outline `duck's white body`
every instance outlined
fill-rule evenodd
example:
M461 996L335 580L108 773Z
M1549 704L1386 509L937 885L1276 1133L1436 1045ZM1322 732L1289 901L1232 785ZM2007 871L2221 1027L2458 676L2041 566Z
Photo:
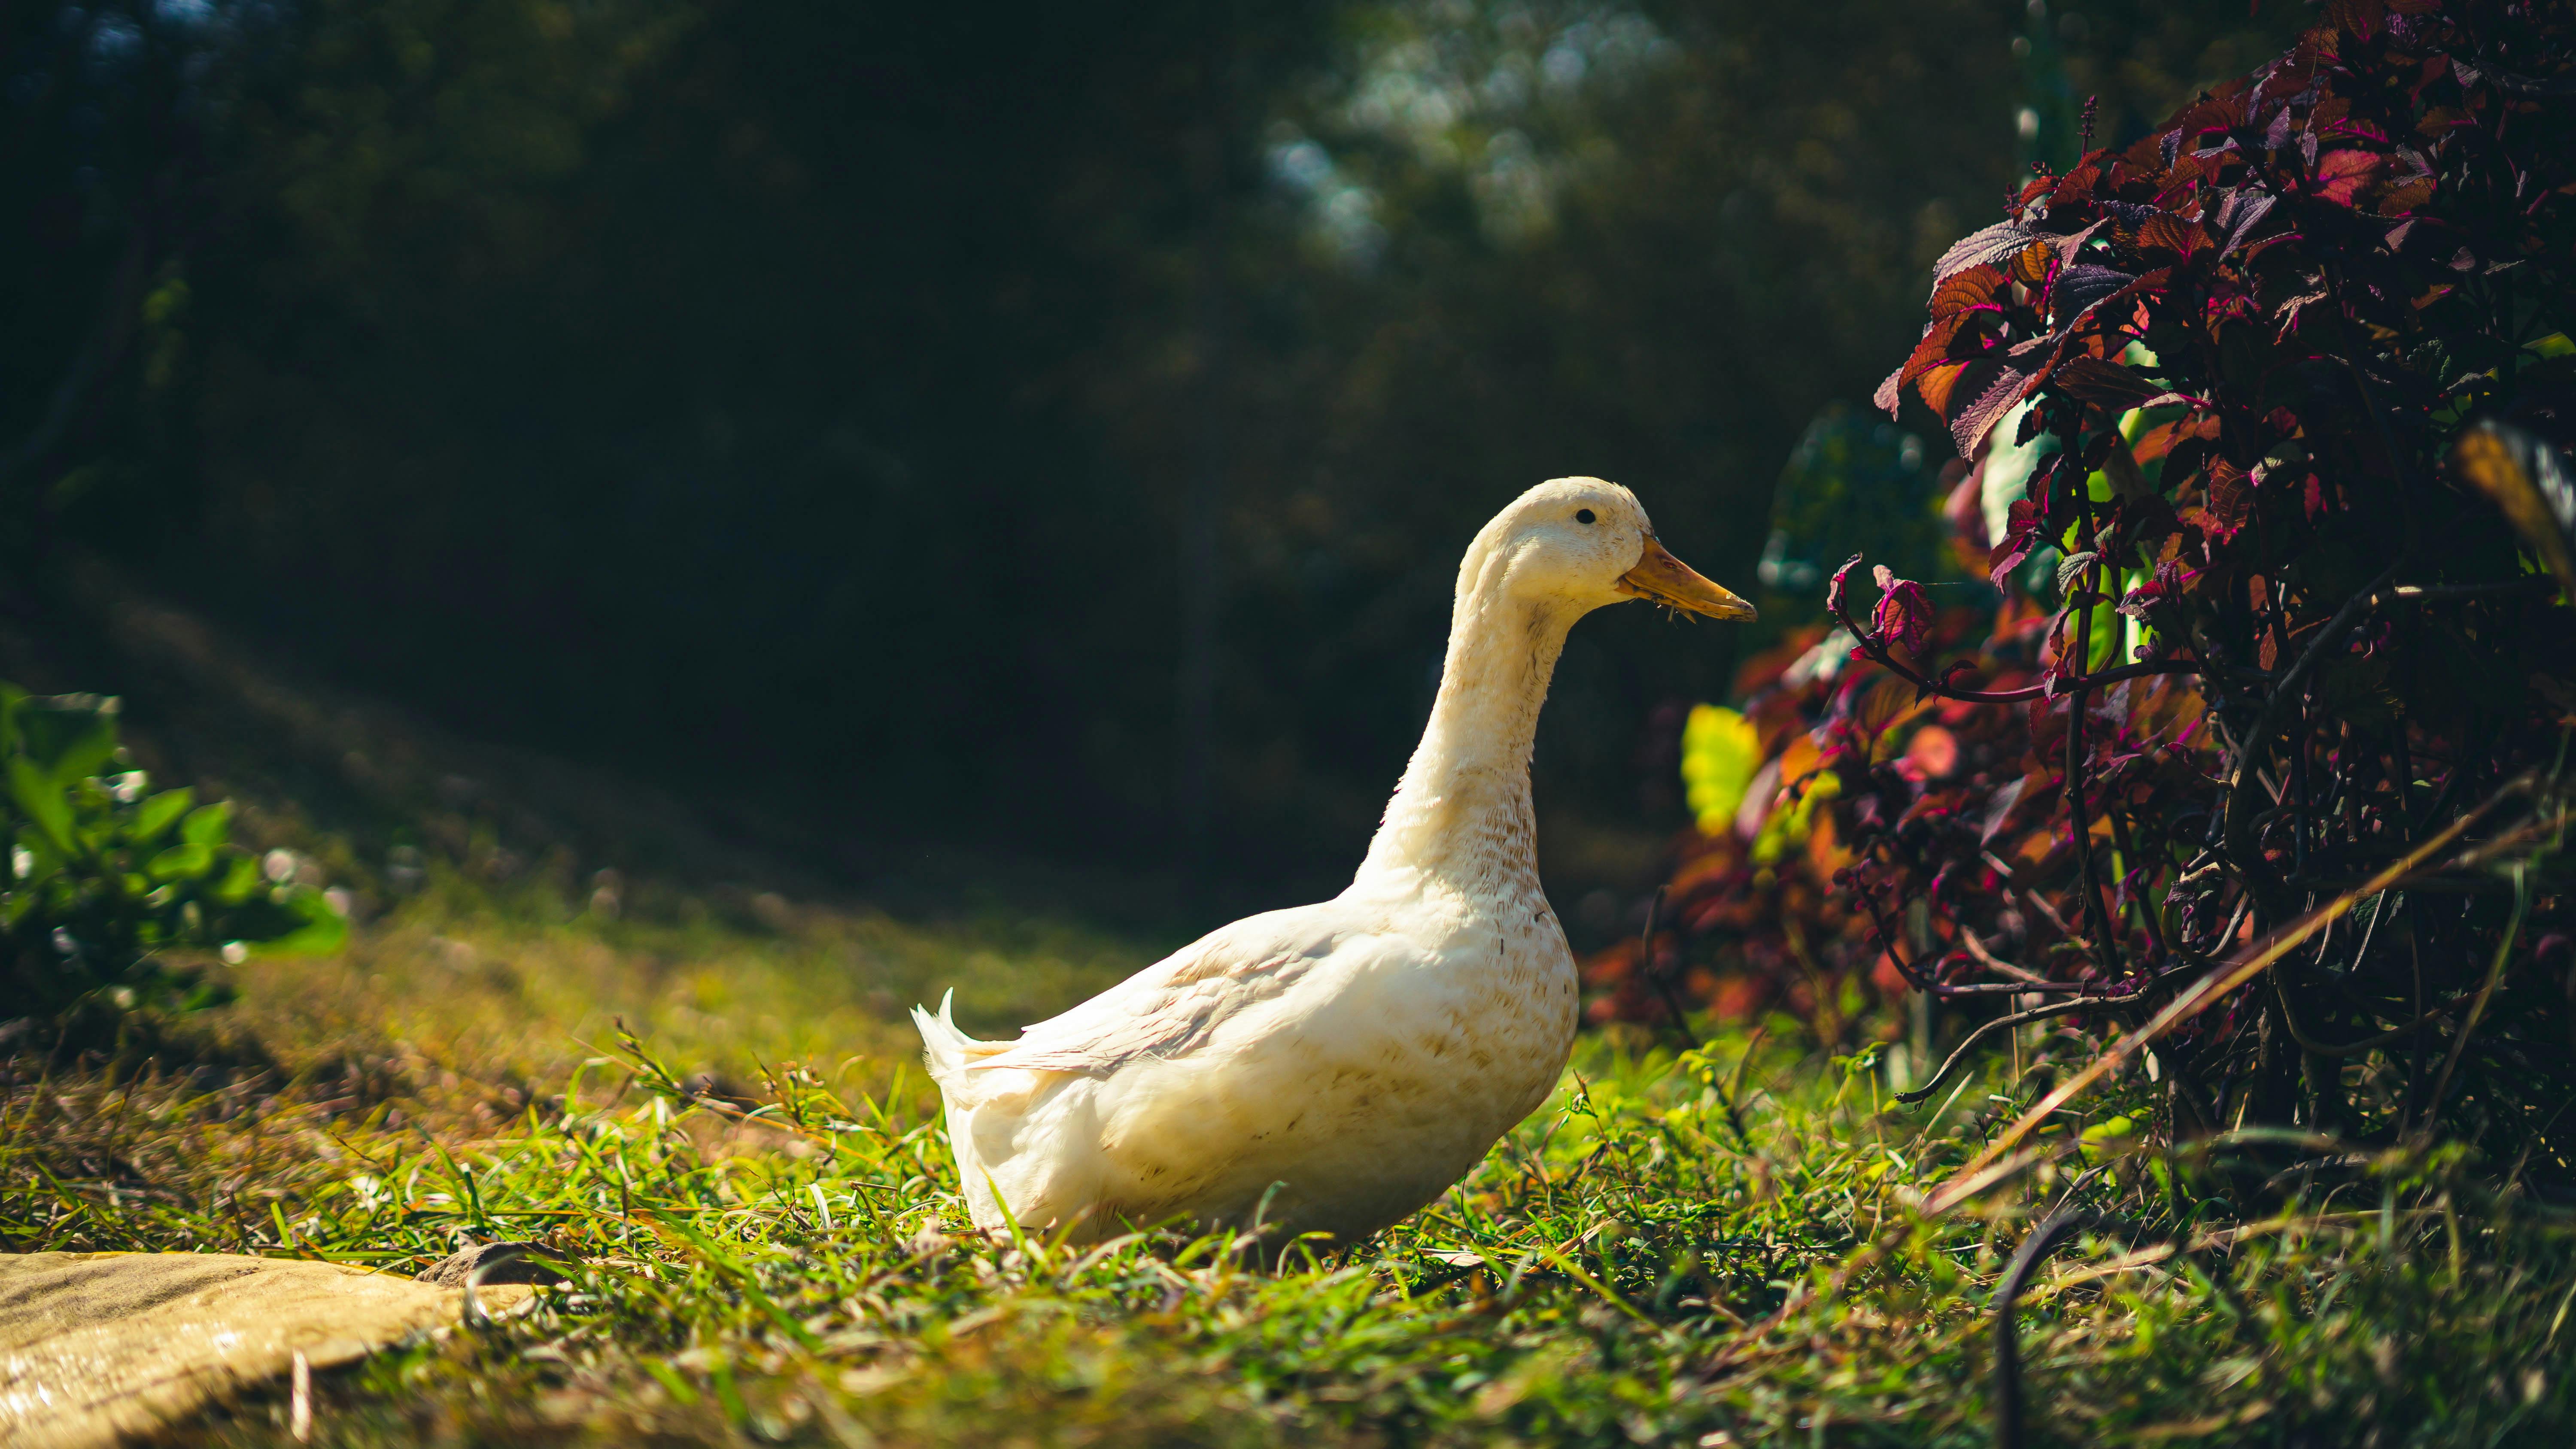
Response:
M1220 929L1013 1042L972 1041L948 1017L916 1010L972 1217L980 1228L1062 1229L1078 1240L1175 1218L1356 1238L1397 1221L1457 1182L1502 1134L1544 1101L1567 1061L1577 1022L1576 966L1536 874L1528 764L1538 713L1568 630L1590 608L1640 593L1733 618L1752 611L1664 555L1627 490L1591 479L1564 479L1531 490L1481 532L1462 566L1441 689L1423 737L1353 884L1329 902L1251 916Z

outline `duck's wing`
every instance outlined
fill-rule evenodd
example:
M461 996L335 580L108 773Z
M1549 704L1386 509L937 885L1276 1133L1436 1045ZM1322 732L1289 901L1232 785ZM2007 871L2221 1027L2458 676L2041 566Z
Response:
M1331 902L1248 917L1214 932L1056 1018L1027 1027L1018 1041L967 1063L970 1070L1013 1069L1067 1072L1104 1071L1141 1056L1172 1057L1206 1040L1220 1023L1245 1009L1287 993L1354 936L1365 934L1363 924Z

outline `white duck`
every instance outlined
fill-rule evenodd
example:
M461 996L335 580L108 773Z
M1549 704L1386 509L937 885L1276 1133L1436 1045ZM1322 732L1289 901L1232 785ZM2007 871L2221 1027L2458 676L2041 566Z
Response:
M1352 884L1332 901L1256 915L1223 927L1010 1043L971 1040L942 1012L915 1011L973 1220L980 1229L1061 1230L1076 1242L1174 1218L1355 1240L1401 1219L1457 1182L1502 1134L1545 1101L1568 1059L1578 1019L1576 966L1537 876L1528 767L1539 711L1570 626L1590 610L1637 597L1723 619L1753 619L1755 609L1668 554L1629 490L1594 478L1563 478L1530 489L1479 531L1461 565L1441 685L1426 730Z

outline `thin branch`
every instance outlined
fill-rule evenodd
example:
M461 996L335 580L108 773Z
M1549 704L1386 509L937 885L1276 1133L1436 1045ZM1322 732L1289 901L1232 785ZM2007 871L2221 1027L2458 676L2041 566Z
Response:
M1650 901L1639 943L1639 970L1666 1007L1675 1025L1687 1039L1690 1034L1688 1013L1656 965L1655 938L1669 886L1659 885Z
M2038 699L2049 693L2049 684L2043 683L2010 690L1986 691L1960 689L1925 675L1899 661L1870 631L1854 622L1846 606L1837 605L1836 618L1854 638L1856 645L1873 661L1916 687L1922 693L1949 700L1973 703L2015 703ZM2098 688L2133 679L2178 674L2207 675L2217 667L2192 658L2141 662L2108 669L2071 681L2061 681L2061 692L2078 684L2086 688ZM1952 668L1965 666L1965 660Z
M2029 1023L2107 1006L2134 1004L2155 989L2151 986L2120 996L2095 996L2054 1003L1993 1019L1982 1024L1959 1044L1922 1087L1914 1091L1895 1094L1893 1100L1903 1105L1912 1105L1928 1098L1979 1041L1991 1035Z
M2429 1125L2438 1115L2457 1066L2482 1019L2509 960L2531 900L2529 870L2518 864L2514 871L2515 894L2513 907L2485 978L2435 1080L2433 1090L2425 1109L2424 1120Z
M2033 985L2051 985L2047 978L2022 966L2005 961L1994 955L1972 928L1961 922L1960 927L1961 938L1971 954L1990 969ZM2009 884L2011 878L2009 871L2002 871ZM1988 864L1994 863L1989 855Z
M2247 778L2270 755L2272 739L2282 724L2289 702L2298 698L2305 680L2368 614L2404 562L2402 557L2345 602L2288 670L2278 675L2255 723L2240 740L2236 764L2230 775L2223 836L2229 859L2259 891L2277 886L2253 839L2253 793L2246 788Z
M2094 1213L2068 1207L2055 1212L2024 1240L1990 1301L1994 1318L1992 1362L1995 1442L1999 1449L2020 1449L2024 1443L2023 1398L2018 1369L2019 1353L2014 1305L2040 1263L2066 1241L2095 1223Z
M1925 1197L1924 1215L1943 1215L1981 1187L1981 1173L2011 1152L2033 1130L2068 1101L2123 1064L2146 1045L2227 996L2297 948L2368 895L2404 885L2411 874L2447 848L2496 805L2529 787L2530 777L2523 776L2376 876L2365 889L2346 894L2315 910L2246 953L2238 962L2215 969L2162 1008L2151 1021L2127 1033L2054 1088L1993 1139L1943 1186Z
M2141 921L2154 944L2162 955L2169 956L2173 954L2155 903L2142 888L2133 896ZM2144 863L2135 847L2126 818L2118 809L2106 807L2105 814L2112 826L2115 842L2130 870L2144 873Z
M1991 851L1981 851L1981 858L1992 868L1998 871L2009 885L2035 910L2064 936L2070 939L2079 939L2078 935L2057 912L2054 908L2027 887L2020 884L2013 868Z
M2542 574L2505 581L2453 585L2399 586L2391 592L2400 601L2428 603L2479 598L2521 595L2544 597L2556 593L2559 587L2553 576Z

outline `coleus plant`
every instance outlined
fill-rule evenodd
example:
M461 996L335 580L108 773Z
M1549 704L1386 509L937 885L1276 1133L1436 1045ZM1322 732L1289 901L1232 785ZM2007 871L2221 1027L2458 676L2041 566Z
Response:
M1837 1033L1876 1001L1933 1001L1966 1044L2038 1020L2157 1067L2179 1135L2264 1123L2382 1142L2440 1127L2576 1192L2576 964L2560 838L2567 731L2576 726L2576 485L2563 450L2576 439L2576 6L2479 0L2337 0L2288 53L2188 105L2148 137L2021 186L2000 221L1957 243L1937 264L1923 337L1875 400L1936 413L1968 464L1948 513L2002 600L1990 616L1936 611L1922 586L1878 569L1864 609L1856 557L1830 585L1831 640L1799 639L1745 671L1743 717L1702 718L1761 761L1737 798L1697 785L1704 819L1669 887L1668 933L1595 959L1596 1014L1655 1017L1684 993L1737 1012L1779 999Z

